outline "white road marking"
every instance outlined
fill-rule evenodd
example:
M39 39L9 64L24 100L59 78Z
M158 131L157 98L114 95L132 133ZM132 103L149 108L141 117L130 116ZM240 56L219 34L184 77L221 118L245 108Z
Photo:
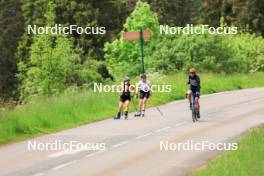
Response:
M32 176L43 176L45 174L43 173L37 173Z
M65 155L75 154L81 152L85 150L73 150L71 151L62 151L48 155L49 158L53 158L58 157Z
M171 128L169 125L168 127L165 127L157 130L154 132L161 132L167 130Z
M48 155L49 158L58 157L66 154L66 151L62 151L60 152L59 152Z
M151 132L149 133L147 133L136 137L135 139L139 139L143 138L152 134Z
M84 151L85 150L75 150L71 151L63 151L55 153L48 155L49 158L60 157L60 156L74 154ZM137 138L134 139L141 139L148 136L152 134L152 132L148 133L135 137ZM161 132L167 130L171 128L172 127L169 126L162 128L155 131L156 133ZM128 143L128 141L124 141L124 142L119 143L112 146L114 148L124 145ZM86 155L86 157L90 157L98 154L103 152L104 151L100 151L96 152ZM177 124L176 123L175 127L182 125L188 122L182 122Z
M176 124L175 127L177 127L187 123L188 122L183 122Z
M119 143L112 146L114 148L124 145L128 143L128 141L124 141L124 142Z
M99 151L91 153L85 156L87 157L91 157L104 152L106 151L104 150L100 151Z
M73 160L73 161L65 163L66 164L62 164L58 166L52 168L53 171L54 169L54 171L65 167L75 163L77 162L77 160Z

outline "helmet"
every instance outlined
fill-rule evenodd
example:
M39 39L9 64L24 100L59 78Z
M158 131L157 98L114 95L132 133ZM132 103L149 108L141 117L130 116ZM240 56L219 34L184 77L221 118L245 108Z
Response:
M129 77L125 76L123 80L125 82L126 81L130 81Z
M196 69L194 68L190 68L189 73L196 73Z

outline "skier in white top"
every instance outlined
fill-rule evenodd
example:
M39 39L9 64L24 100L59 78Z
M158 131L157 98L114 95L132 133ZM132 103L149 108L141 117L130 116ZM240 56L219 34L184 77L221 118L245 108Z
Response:
M138 111L135 115L136 117L140 117L140 116L144 117L145 116L145 112L146 104L148 99L151 95L152 91L151 93L151 84L149 80L148 80L146 75L144 74L142 74L140 75L141 79L136 85L137 94L138 96L138 89L139 91L139 96Z

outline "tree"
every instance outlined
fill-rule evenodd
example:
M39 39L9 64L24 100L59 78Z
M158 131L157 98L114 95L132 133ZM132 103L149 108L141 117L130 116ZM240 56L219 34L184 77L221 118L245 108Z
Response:
M28 25L44 26L46 22L46 18L45 18L44 14L47 8L47 1L45 0L23 0L21 6L22 13L23 19L23 25L21 25L23 29L23 34L19 41L19 43L17 47L17 51L15 54L16 60L19 64L19 71L17 75L18 78L19 76L19 85L22 84L22 83L26 76L26 72L29 66L30 66L29 61L30 53L30 48L33 42L33 35L27 33L27 29Z
M200 19L200 23L203 24L207 24L211 26L216 27L220 26L221 13L222 1L223 0L203 0L201 12Z
M175 1L167 0L159 1L161 0L147 0L147 1L150 5L152 10L158 14L160 24L165 24L175 26L184 26L187 24L196 24L197 22L197 18L199 15L200 8L201 4L201 0L179 0Z
M115 78L119 78L125 75L129 75L132 76L140 74L140 53L138 41L131 42L129 41L124 41L120 38L113 41L113 42L105 44L105 58L107 63L107 67L110 72ZM155 37L158 36L159 30L158 20L157 15L150 10L150 6L146 3L138 1L136 5L135 9L131 14L126 20L123 31L138 31L141 29L150 29L152 32L152 37L149 41L145 42L145 46L151 45L150 43L155 41Z
M262 0L243 0L245 1L237 0L220 0L216 1L206 0L203 4L203 12L201 17L201 21L209 24L218 25L219 19L222 18L223 25L230 26L236 26L242 32L247 32L256 33L261 35L264 36L264 4Z
M19 38L20 38L23 32L23 21L21 11L21 1L13 0L2 0L0 3L0 98L6 99L12 96L14 96L17 85L17 80L15 76L17 69L17 65L14 52L15 54L17 47Z
M240 29L244 31L248 31L260 34L263 36L264 36L264 5L263 0L246 0L244 1L234 0L232 6L234 17L232 20L232 24L235 26L239 27Z
M23 99L31 95L49 95L53 94L57 92L62 92L66 88L68 81L75 74L76 70L75 68L79 67L80 59L79 55L81 50L74 49L72 44L72 40L66 36L62 34L57 35L47 34L41 35L35 35L33 38L33 43L30 49L29 66L26 68L24 62L20 62L19 67L26 75L22 77L21 98ZM46 15L45 13L46 21L47 26L53 26L55 18L55 6L51 1L48 5Z

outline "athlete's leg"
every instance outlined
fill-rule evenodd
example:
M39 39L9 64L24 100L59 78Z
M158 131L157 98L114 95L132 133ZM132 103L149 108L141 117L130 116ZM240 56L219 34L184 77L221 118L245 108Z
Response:
M123 106L123 102L121 101L120 100L118 108L118 112L116 116L115 115L114 119L120 119L121 115L121 113Z
M125 103L125 119L129 118L128 117L128 113L130 101L131 100L127 100Z
M189 91L188 89L187 94L189 101L190 105L192 101L191 98L192 98L191 95L192 91L190 89Z
M199 97L196 97L195 99L195 103L196 107L195 107L198 112L200 110Z
M199 100L199 96L200 95L196 96L195 100L196 104L195 102L196 108L195 106L197 114L197 118L200 118L200 105Z
M193 91L189 90L187 92L187 96L189 101L190 107L191 110L192 108L192 94L191 96L192 92Z
M141 98L140 97L138 104L138 111L135 115L136 117L141 116L141 111L143 102Z
M143 99L139 99L138 108L138 110L141 110L143 105Z
M143 118L145 115L145 111L147 100L147 98L145 96L143 100L142 99L143 103L142 108L142 113L141 114Z
M129 111L130 100L127 100L125 103L125 111Z
M145 110L146 104L148 99L145 97L142 101L142 109Z
M121 112L123 107L123 102L121 101L120 100L118 108L118 112Z

